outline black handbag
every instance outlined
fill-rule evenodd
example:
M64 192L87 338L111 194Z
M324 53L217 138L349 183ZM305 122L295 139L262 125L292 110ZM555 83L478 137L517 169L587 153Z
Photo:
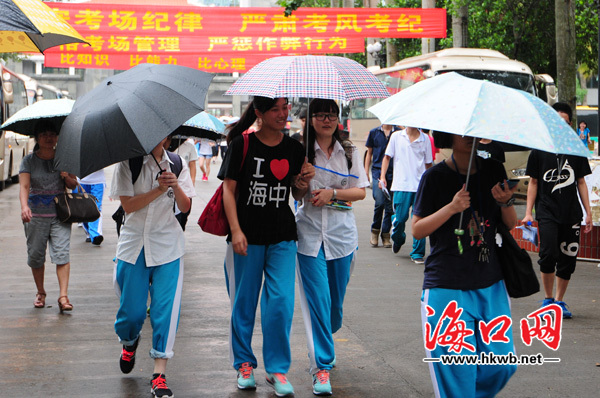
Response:
M502 238L502 246L496 245L496 251L498 259L502 269L505 283L509 296L514 298L527 297L540 291L540 285L533 267L531 258L526 250L520 248L508 229L501 221L497 227L497 231Z
M79 183L77 184L79 192L75 193L70 192L66 192L58 195L54 198L57 216L60 222L67 223L92 222L96 220L100 217L100 212L97 205L97 201L96 197L88 193L86 193Z

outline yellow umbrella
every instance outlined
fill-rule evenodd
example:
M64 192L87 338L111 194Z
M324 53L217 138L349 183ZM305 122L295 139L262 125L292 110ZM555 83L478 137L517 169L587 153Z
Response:
M45 4L38 0L0 0L0 53L13 52L42 52L51 47L77 42L86 43L81 35L61 17L54 12Z

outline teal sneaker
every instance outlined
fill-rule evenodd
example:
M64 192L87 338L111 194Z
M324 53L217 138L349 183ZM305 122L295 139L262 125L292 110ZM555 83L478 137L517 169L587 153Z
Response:
M572 317L572 313L568 308L567 304L563 301L556 301L553 303L558 305L562 308L563 316L562 314L563 319L571 319Z
M319 396L328 396L332 395L332 388L330 382L330 376L328 370L320 370L312 376L313 380L313 394Z
M253 373L253 368L250 362L245 362L239 367L237 374L237 383L238 389L243 390L256 390L256 384L255 379Z
M275 394L279 397L284 397L293 396L294 392L293 386L291 384L287 379L286 375L282 373L267 373L266 378L267 383L271 385L275 389Z

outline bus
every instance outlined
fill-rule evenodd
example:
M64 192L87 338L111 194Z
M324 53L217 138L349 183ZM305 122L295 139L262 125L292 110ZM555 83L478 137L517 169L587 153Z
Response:
M0 164L0 190L4 190L7 180L14 183L18 182L19 169L21 161L30 151L31 140L29 136L18 134L11 131L0 131ZM25 80L17 74L8 69L0 63L0 120L3 124L8 118L21 109L25 108L30 102L25 84Z
M388 91L392 95L425 79L444 73L453 71L468 77L488 81L528 92L539 97L550 104L557 102L557 91L552 77L548 75L534 75L527 65L519 61L513 60L498 51L487 49L461 48L451 48L401 60L391 67L380 69L371 69L375 76L387 87ZM348 125L352 137L357 140L366 139L369 130L380 125L380 121L366 109L383 99L362 99L352 101L348 108ZM522 180L516 192L525 196L528 177L524 175L529 149L509 144L499 143L504 147L506 160L505 165L508 178ZM448 156L447 151L443 151L437 156L438 161Z

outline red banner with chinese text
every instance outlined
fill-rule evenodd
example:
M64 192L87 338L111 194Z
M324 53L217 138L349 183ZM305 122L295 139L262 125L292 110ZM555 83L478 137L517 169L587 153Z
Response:
M91 45L72 44L50 49L45 52L47 66L60 67L126 69L143 62L160 63L174 63L212 72L243 72L264 59L281 54L324 54L364 52L366 37L392 38L446 37L446 11L441 9L353 8L300 8L289 18L284 17L282 8L190 7L153 6L123 5L79 3L54 3L46 3L65 18Z

